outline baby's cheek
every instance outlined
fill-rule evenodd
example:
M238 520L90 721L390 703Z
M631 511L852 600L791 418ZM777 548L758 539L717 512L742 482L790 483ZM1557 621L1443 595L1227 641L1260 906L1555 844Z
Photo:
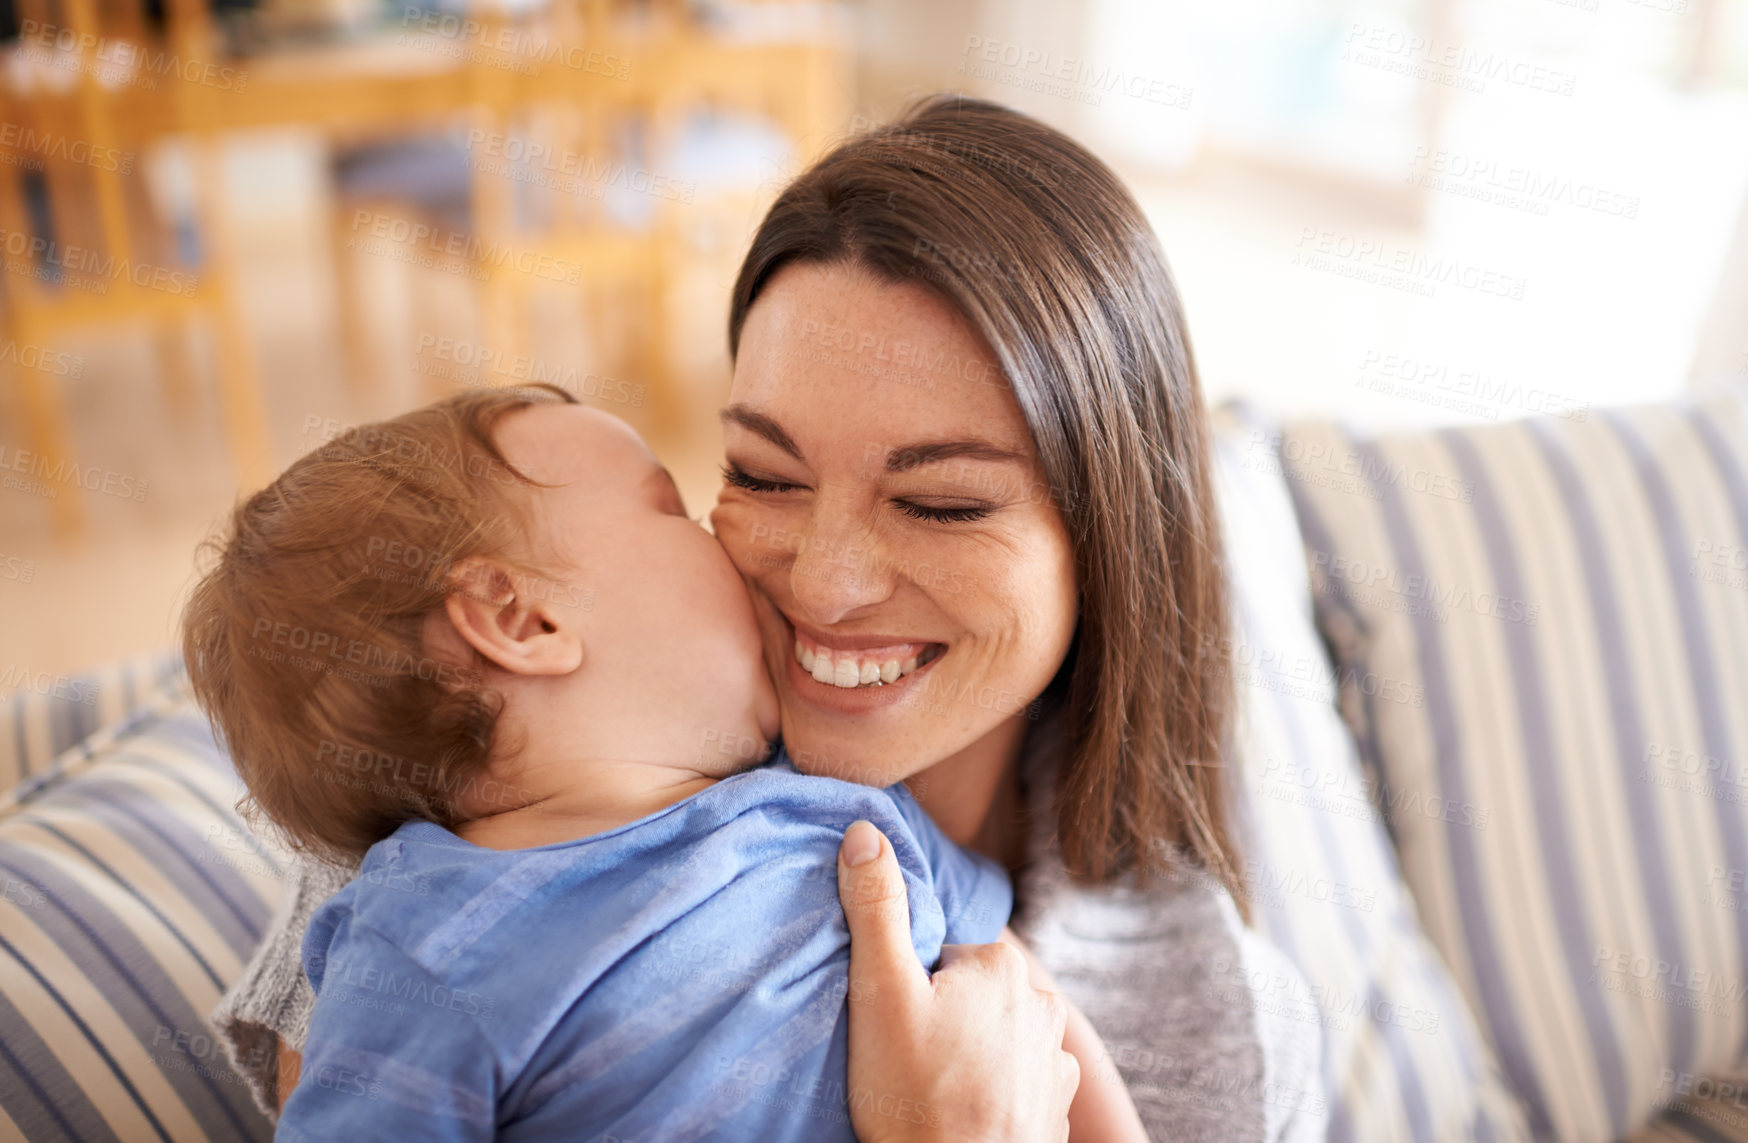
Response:
M738 568L743 566L751 527L751 515L745 506L725 500L715 508L711 515L712 528L716 541L728 554Z

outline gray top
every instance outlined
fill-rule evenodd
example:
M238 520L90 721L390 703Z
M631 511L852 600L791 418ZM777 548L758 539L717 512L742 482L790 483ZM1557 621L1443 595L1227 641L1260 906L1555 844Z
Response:
M1033 824L1027 850L1034 857L1015 885L1021 905L1012 925L1098 1031L1153 1140L1308 1143L1325 1138L1327 1111L1319 1064L1319 1027L1259 1008L1238 981L1294 979L1299 973L1278 950L1243 924L1228 893L1204 875L1191 873L1157 879L1147 886L1078 886L1067 877L1051 839L1047 783L1032 783L1028 796ZM311 913L349 879L353 870L303 862L255 957L212 1015L212 1022L266 1113L275 1115L277 1041L302 1050L314 997L300 966L301 941ZM1109 1068L1094 1068L1081 1082L1111 1082Z

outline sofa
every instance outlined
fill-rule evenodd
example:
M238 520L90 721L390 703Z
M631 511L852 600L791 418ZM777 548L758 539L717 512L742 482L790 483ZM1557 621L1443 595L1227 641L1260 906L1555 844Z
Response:
M1217 410L1215 439L1234 617L1229 641L1203 649L1203 669L1231 674L1240 702L1230 769L1253 919L1300 971L1259 977L1238 965L1212 965L1211 984L1228 1003L1316 1025L1322 1041L1323 1092L1231 1092L1226 1077L1161 1061L1119 1061L1133 1078L1151 1069L1220 1098L1325 1100L1332 1140L1748 1141L1748 408L1741 387L1706 400L1434 430L1363 435L1325 421L1281 425L1242 405ZM122 662L52 686L30 681L0 704L0 1108L0 1138L160 1140L267 1138L273 1129L205 1020L283 900L291 857L237 816L238 782L168 655Z

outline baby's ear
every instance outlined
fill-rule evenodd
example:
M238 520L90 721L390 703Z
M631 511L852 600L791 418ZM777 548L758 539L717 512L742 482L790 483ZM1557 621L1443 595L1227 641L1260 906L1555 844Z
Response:
M456 562L448 573L445 612L455 633L472 649L505 671L525 675L558 675L571 673L580 667L583 655L581 637L569 615L560 613L551 600L551 592L529 591L527 578L488 558L470 557Z

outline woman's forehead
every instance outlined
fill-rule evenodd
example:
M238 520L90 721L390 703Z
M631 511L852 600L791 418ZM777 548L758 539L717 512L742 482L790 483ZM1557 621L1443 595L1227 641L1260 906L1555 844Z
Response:
M806 355L827 349L875 360L890 359L897 346L909 355L946 352L994 360L975 329L945 299L922 283L886 281L854 263L804 264L786 266L770 280L748 311L741 352L748 332L756 329L766 343L764 351Z
M754 410L783 424L790 432L864 436L877 429L894 448L945 435L962 436L972 432L1007 447L1030 448L1030 435L1013 393L992 353L968 323L942 299L922 286L887 284L854 267L802 265L782 270L750 310L742 332L730 400L732 407Z

